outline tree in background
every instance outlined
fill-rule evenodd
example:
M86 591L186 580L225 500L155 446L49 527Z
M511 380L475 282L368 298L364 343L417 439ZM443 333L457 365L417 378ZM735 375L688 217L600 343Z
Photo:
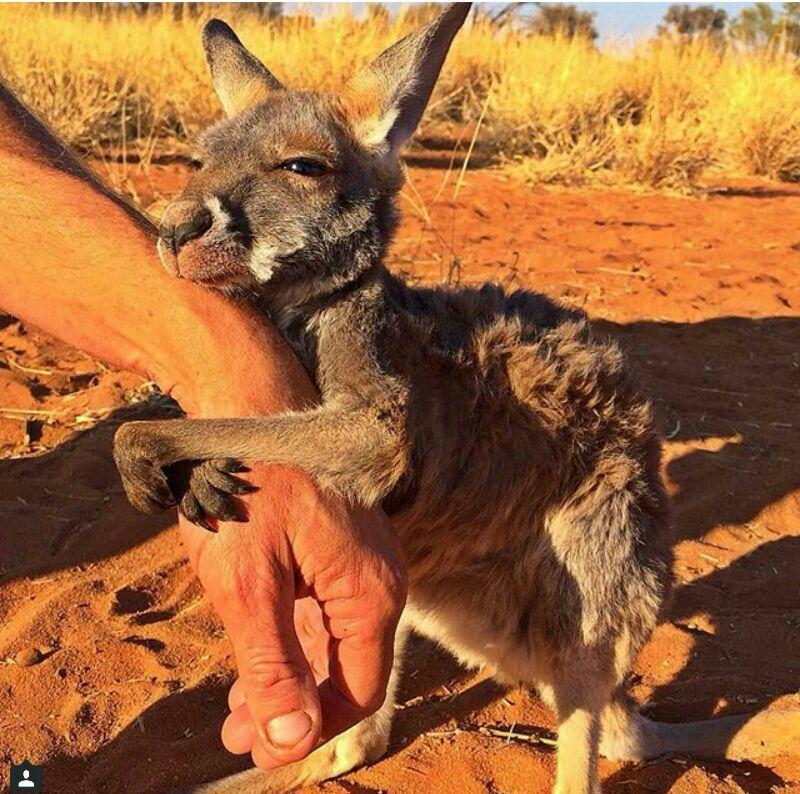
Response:
M670 6L663 18L664 24L658 26L659 35L672 35L691 40L699 38L708 38L722 41L728 19L726 10L709 5L690 6L681 4Z
M575 5L537 3L536 13L529 20L529 27L535 34L550 36L563 36L569 38L584 38L592 42L599 37L595 25L596 13L579 10Z
M730 26L731 37L748 46L757 48L778 47L796 54L800 54L800 2L785 2L780 12L776 12L769 3L758 3L751 7L744 8Z

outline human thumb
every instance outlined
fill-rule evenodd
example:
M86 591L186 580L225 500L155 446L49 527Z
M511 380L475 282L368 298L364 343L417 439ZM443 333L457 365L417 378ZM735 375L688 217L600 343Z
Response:
M285 576L271 575L268 588L238 587L218 602L212 597L225 625L233 646L239 673L239 682L258 742L252 748L254 761L263 768L270 768L305 757L318 743L322 726L321 710L316 683L297 637L293 621L294 580L290 570ZM234 752L247 751L247 746L231 747ZM264 579L253 577L256 582Z

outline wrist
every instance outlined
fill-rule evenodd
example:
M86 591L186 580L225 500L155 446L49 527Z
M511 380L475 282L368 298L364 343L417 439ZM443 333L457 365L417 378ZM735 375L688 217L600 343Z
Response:
M264 316L248 305L233 303L220 295L185 281L174 279L170 282L174 289L171 327L168 337L152 340L146 366L137 368L146 370L165 392L172 394L189 414L199 417L240 417L264 415L290 409L301 409L317 402L317 394L307 374L283 339Z

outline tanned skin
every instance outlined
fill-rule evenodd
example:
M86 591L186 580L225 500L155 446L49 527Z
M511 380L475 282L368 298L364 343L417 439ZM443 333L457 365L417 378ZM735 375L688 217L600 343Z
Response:
M0 308L116 366L140 372L174 396L192 417L260 415L316 404L318 393L282 338L252 307L235 304L190 282L169 277L158 264L154 225L98 181L8 89L0 85ZM220 526L214 536L182 519L182 536L191 562L225 624L234 647L240 676L229 697L231 711L223 729L223 741L235 753L251 752L255 763L267 769L304 757L321 740L349 727L376 709L383 700L391 663L394 629L404 601L404 572L381 512L348 507L342 500L320 492L309 476L290 468L254 466L247 479L260 489L247 502L248 523ZM274 724L273 719L300 712L300 716Z
M383 259L396 224L395 200L403 179L398 153L419 122L451 42L467 14L467 4L454 4L428 25L389 48L335 96L290 91L244 48L228 25L214 20L206 26L204 40L212 77L228 119L204 133L198 148L203 166L162 219L160 250L167 271L255 304L274 320L323 393L321 407L269 417L128 424L117 433L116 459L131 502L148 511L176 504L195 522L233 515L231 496L241 490L231 458L286 463L310 473L326 490L367 506L384 505L403 550L411 586L404 624L441 643L469 666L490 665L502 680L534 686L555 711L560 733L556 789L563 794L598 793L597 755L638 760L673 751L720 755L742 752L739 731L749 718L678 726L662 726L642 718L625 697L624 680L661 614L671 587L671 538L668 503L660 477L660 444L649 403L639 392L617 347L594 335L584 315L533 292L505 293L499 286L459 290L411 288L386 270ZM278 791L343 773L386 752L393 707L392 685L380 711L302 761L263 775L246 773L204 791ZM778 740L800 734L796 714L776 718ZM402 631L396 644L396 668L402 652Z

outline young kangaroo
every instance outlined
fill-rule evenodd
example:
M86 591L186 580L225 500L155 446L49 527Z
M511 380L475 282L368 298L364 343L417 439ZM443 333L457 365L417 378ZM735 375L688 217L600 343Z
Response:
M411 594L403 623L442 644L469 666L491 666L503 681L535 687L558 716L559 746L556 789L563 793L598 792L596 754L635 760L674 751L720 756L743 751L733 738L747 717L670 727L653 723L636 714L622 690L626 674L654 627L670 590L671 555L668 504L659 474L660 448L649 403L636 391L617 347L594 337L583 315L532 292L505 293L498 286L458 290L411 288L387 271L382 262L397 222L395 202L404 177L398 154L420 120L453 38L467 15L469 4L454 4L427 26L390 47L335 96L289 91L244 48L228 25L212 20L203 35L214 84L228 118L202 135L199 170L164 215L158 248L168 271L257 303L280 328L319 386L323 403L316 409L255 419L136 422L123 425L116 437L115 458L132 504L149 512L176 504L194 522L235 518L231 495L240 490L231 459L248 459L296 466L313 475L321 486L365 505L383 505L403 546ZM254 770L207 786L203 791L278 791L339 775L386 752L393 708L391 691L378 713L295 764L265 774ZM185 489L173 494L166 475L183 465ZM797 719L781 725L780 736L800 736ZM404 627L397 642L396 669L400 664Z

